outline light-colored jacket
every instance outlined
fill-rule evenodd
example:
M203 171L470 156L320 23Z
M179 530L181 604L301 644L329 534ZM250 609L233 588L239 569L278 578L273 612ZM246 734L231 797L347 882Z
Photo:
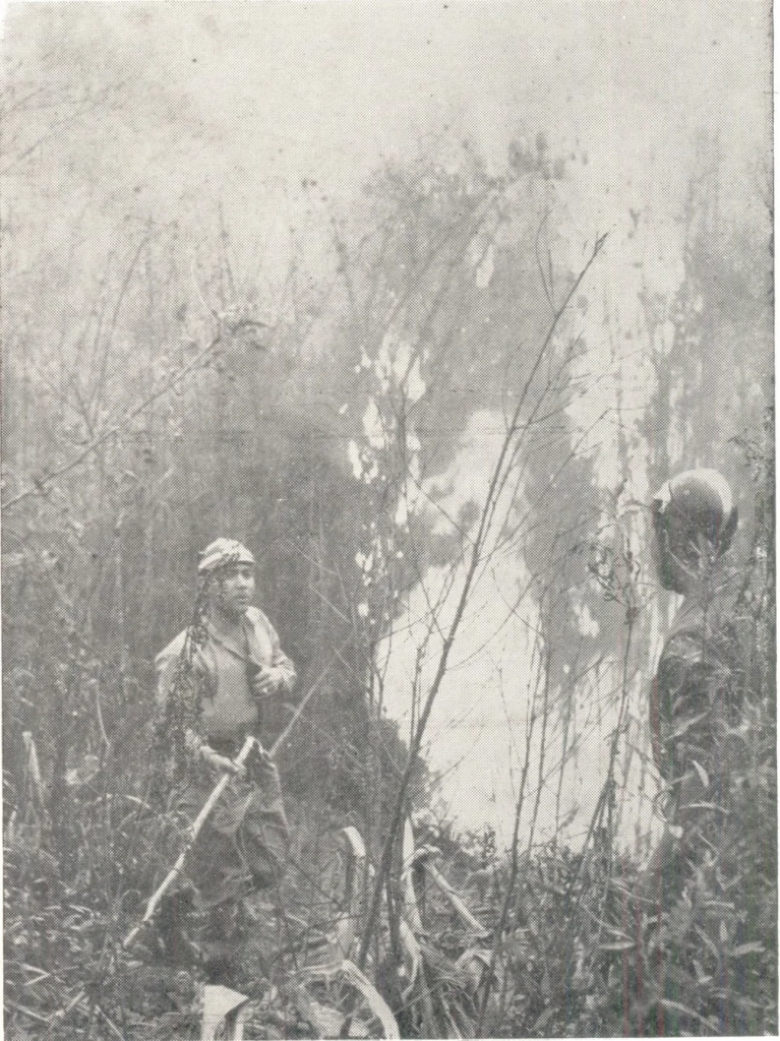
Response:
M276 673L276 686L271 697L283 699L291 693L296 677L293 663L282 651L277 633L264 613L255 607L249 607L242 621L242 645L226 638L207 623L207 639L194 649L192 667L194 674L204 680L203 687L206 693L202 706L204 730L211 737L231 737L258 724L260 713L260 702L252 690L252 675L271 669ZM158 703L164 704L170 694L179 658L183 650L187 633L185 629L156 658Z

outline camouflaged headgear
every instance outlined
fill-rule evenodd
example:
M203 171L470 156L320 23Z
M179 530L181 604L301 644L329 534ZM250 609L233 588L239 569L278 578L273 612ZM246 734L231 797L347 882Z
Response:
M202 551L198 567L198 575L207 576L228 566L240 564L255 565L255 559L251 552L237 540L222 538L218 538Z

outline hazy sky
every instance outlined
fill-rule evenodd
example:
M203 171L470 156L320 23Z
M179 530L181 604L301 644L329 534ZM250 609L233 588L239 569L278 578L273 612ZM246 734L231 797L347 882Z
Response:
M519 135L547 134L553 153L577 156L564 190L575 229L585 236L630 227L629 210L652 211L652 221L669 224L678 216L690 174L696 130L720 133L727 171L725 194L743 208L755 194L753 167L770 145L771 59L768 0L651 0L574 2L359 2L267 0L239 3L163 2L151 3L11 3L5 21L5 50L15 77L95 86L126 80L124 101L113 116L59 132L40 159L44 174L70 176L76 185L88 182L113 220L173 217L197 239L221 210L237 251L274 257L286 265L287 237L327 195L329 205L345 206L385 157L409 158L442 138L472 137L496 168L505 168L508 143ZM609 244L616 267L633 261L619 253L615 234ZM71 220L72 202L62 198L59 221ZM54 226L57 201L49 196L46 220ZM317 193L305 192L302 181L315 178Z
M113 116L95 118L93 126L61 129L42 157L42 171L68 175L76 151L75 183L89 181L115 218L171 215L198 235L221 205L238 250L243 239L250 255L260 240L281 260L289 227L300 223L323 196L344 207L384 157L408 158L443 137L471 136L496 168L505 168L508 143L519 135L547 134L553 153L577 156L567 188L573 221L584 236L629 224L628 210L653 209L654 220L670 221L679 213L698 129L720 133L728 174L726 192L744 207L752 168L770 144L770 4L765 0L633 0L629 2L419 2L302 3L286 0L235 3L163 2L153 3L11 3L6 12L4 48L14 77L95 86L126 80L124 101ZM91 136L93 163L78 171ZM314 199L301 182L314 177L319 185ZM61 220L72 219L63 198Z
M766 137L770 82L769 4L763 0L648 0L559 3L419 2L301 3L288 0L251 3L13 3L8 8L5 28L6 48L26 56L41 48L62 48L64 62L71 47L82 46L96 78L104 67L131 73L139 97L145 84L181 95L190 102L180 126L171 125L172 137L204 132L246 147L243 163L227 148L235 174L252 183L317 175L334 191L350 187L385 155L404 155L426 134L439 135L446 126L472 134L497 162L504 159L508 139L522 129L544 129L554 144L570 146L579 141L608 182L632 181L653 162L657 178L674 180L692 131L701 126L722 132L726 151L737 165ZM210 165L232 179L221 167L216 148Z
M544 131L554 154L577 156L563 190L575 229L584 238L609 229L612 272L637 260L620 252L620 234L630 230L629 209L647 212L656 237L680 215L698 129L719 133L725 158L725 203L731 197L738 212L759 201L753 167L768 150L771 92L770 5L767 0L592 0L588 2L340 2L301 3L288 0L162 3L10 3L6 14L4 48L15 79L100 86L125 80L123 100L114 114L96 116L92 125L61 128L39 157L42 181L70 178L89 210L92 188L108 221L103 233L111 240L117 220L174 219L197 242L221 208L237 254L274 260L286 269L289 230L325 204L344 207L385 157L409 158L443 138L472 137L496 168L504 168L510 140ZM34 203L44 237L73 219L73 200L50 193L44 206ZM660 268L676 261L652 243L645 253ZM310 178L318 181L315 194L301 187ZM101 250L94 227L83 232Z

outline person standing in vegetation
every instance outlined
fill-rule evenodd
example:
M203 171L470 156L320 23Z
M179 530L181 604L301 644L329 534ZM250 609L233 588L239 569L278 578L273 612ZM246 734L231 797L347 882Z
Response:
M233 985L241 957L247 896L278 883L284 871L289 835L277 768L259 743L243 767L234 761L248 735L261 739L263 704L291 694L295 680L295 667L283 652L277 634L266 616L250 603L255 592L254 557L246 547L233 540L219 538L203 550L198 568L199 588L193 622L156 657L159 705L158 738L171 769L174 808L190 823L198 813L224 770L233 777L186 858L185 873L196 889L194 901L200 922L198 943L208 982ZM192 894L179 892L161 910L161 933L167 951L175 959L183 939L179 911L192 902Z
M688 871L687 861L708 843L718 847L727 792L727 744L730 729L737 724L741 690L740 654L736 626L736 588L727 574L724 559L736 530L738 515L728 483L716 470L700 469L685 472L666 482L654 497L652 554L662 586L685 597L664 644L652 686L650 711L653 754L668 793L666 831L649 865L644 893L665 904L681 888Z

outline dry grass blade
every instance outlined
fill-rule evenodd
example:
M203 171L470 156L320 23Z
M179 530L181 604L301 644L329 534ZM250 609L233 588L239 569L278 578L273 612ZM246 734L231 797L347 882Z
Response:
M303 986L296 986L293 991L293 1001L299 1013L314 1029L319 1037L326 1038L332 1038L340 1036L345 1017L337 1010L325 1005L311 997Z
M410 962L407 972L408 982L403 991L403 995L405 999L409 996L419 975L422 955L419 942L407 922L402 919L399 924L400 936Z
M484 926L471 912L462 899L431 862L425 860L423 864L424 870L446 897L466 925L475 932L478 937L485 938L489 936L490 932Z
M400 1039L400 1033L398 1025L392 1012L382 997L366 977L352 961L345 960L341 969L353 985L362 993L372 1012L381 1023L383 1028L385 1038L391 1038Z
M301 1010L305 1007L309 1010L305 1015L316 1029L320 1029L309 1014L324 1024L326 1020L331 1026L335 1021L335 1010L314 1001L305 990L307 981L322 980L329 984L340 978L360 993L372 1015L380 1023L384 1038L393 1039L400 1039L400 1031L394 1015L382 996L353 962L345 959L338 967L313 967L301 970L299 974L300 983L296 989L296 1000ZM344 1017L339 1013L339 1032L343 1025ZM351 1012L350 1019L355 1015Z
M201 1041L211 1041L216 1037L218 1028L231 1014L248 1000L246 996L226 987L219 985L210 985L203 988L203 1003Z
M710 1033L715 1034L720 1032L718 1025L714 1020L701 1015L694 1010L678 1002L668 999L660 999L659 1004L667 1010L679 1012L694 1019L704 1025Z

